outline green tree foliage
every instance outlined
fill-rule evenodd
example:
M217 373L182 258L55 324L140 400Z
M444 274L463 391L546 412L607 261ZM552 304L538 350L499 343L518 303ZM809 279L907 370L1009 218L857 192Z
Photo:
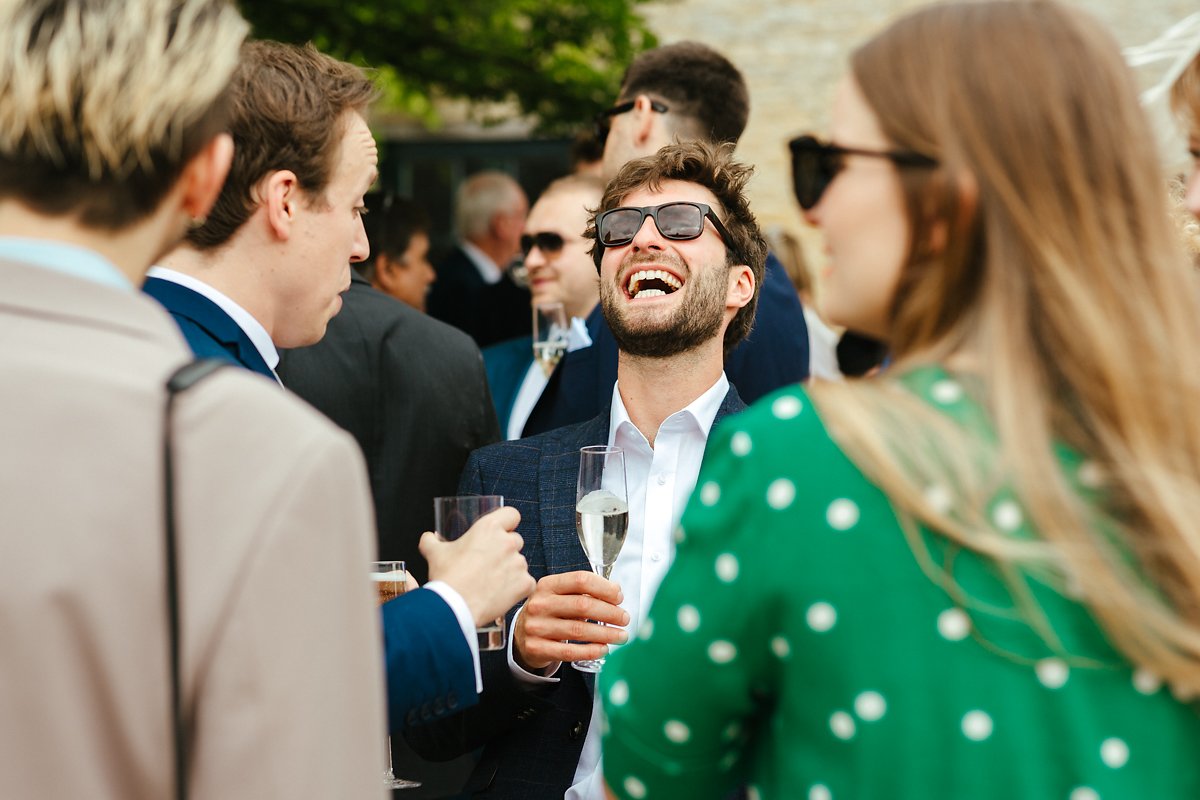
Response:
M253 25L255 37L300 43L310 41L326 53L379 69L391 104L436 123L431 99L438 96L467 98L478 101L516 101L524 112L537 116L541 132L564 132L578 128L614 100L624 68L639 51L655 45L655 39L634 7L648 0L240 0L241 11Z

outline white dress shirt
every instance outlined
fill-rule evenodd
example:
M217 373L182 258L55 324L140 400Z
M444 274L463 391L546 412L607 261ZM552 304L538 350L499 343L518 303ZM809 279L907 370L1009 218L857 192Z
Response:
M610 577L622 588L623 598L621 605L630 615L630 639L647 616L653 597L674 558L674 533L697 480L707 439L717 413L730 387L723 372L713 386L682 410L665 419L657 430L654 447L630 419L619 392L619 382L614 387L610 418L608 444L624 449L630 514L627 537ZM563 800L605 800L601 766L600 699L595 696L591 719L573 781ZM511 634L507 656L512 673L530 684L555 682L560 679L552 677L563 665L551 664L541 676L522 669L513 658Z

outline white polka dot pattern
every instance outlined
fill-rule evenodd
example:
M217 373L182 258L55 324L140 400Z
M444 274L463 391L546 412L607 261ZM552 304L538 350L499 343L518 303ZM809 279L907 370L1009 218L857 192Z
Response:
M739 562L733 554L725 553L717 557L715 564L715 571L718 578L725 583L731 583L735 581L739 573Z
M948 379L943 379L932 385L930 392L932 399L939 404L944 405L949 405L957 402L963 397L963 391L961 386L955 381Z
M860 515L859 508L853 501L844 498L833 501L828 507L826 513L826 520L829 526L835 530L842 531L848 530L858 523Z
M1145 669L1139 669L1134 672L1132 681L1135 688L1140 694L1149 695L1156 693L1162 687L1162 679L1156 675Z
M674 539L676 544L682 544L686 538L686 534L684 528L680 526L675 529L674 535Z
M967 738L973 741L983 741L989 738L993 731L993 720L986 712L975 710L964 715L961 726L963 733Z
M1100 800L1100 796L1093 788L1082 786L1074 789L1069 796L1069 800Z
M702 504L709 507L715 506L719 501L721 494L720 485L714 481L707 481L701 488L699 496Z
M809 789L808 796L808 800L833 800L833 796L829 788L822 784L815 784Z
M1127 744L1120 738L1112 737L1104 741L1101 746L1101 758L1105 765L1113 769L1118 769L1124 767L1128 761L1130 753Z
M787 658L790 654L791 650L791 646L787 639L782 636L777 636L772 638L770 645L772 651L776 657L782 660Z
M629 688L627 683L623 680L618 680L610 687L609 694L609 701L615 706L623 706L629 701Z
M803 407L801 401L797 398L793 396L783 396L775 400L772 404L772 412L775 417L780 420L786 420L794 418L801 413Z
M847 713L843 711L837 711L831 715L829 723L832 731L836 737L842 740L849 740L856 734L856 725L852 717Z
M965 612L957 608L952 608L944 611L938 616L937 627L940 635L948 641L960 641L966 638L970 632L970 620Z
M677 744L683 744L689 741L691 737L691 732L686 724L677 720L668 720L664 726L664 733L667 739Z
M1023 522L1023 515L1019 506L1011 501L1002 501L995 506L992 515L992 519L997 528L1009 532L1017 530Z
M732 661L736 658L736 649L732 643L724 640L717 640L710 644L707 651L710 660L716 664L726 664Z
M790 506L794 500L795 496L795 485L789 480L785 478L779 478L771 483L768 488L767 495L767 502L770 507L778 511L784 510Z
M1035 668L1038 679L1047 689L1059 689L1068 681L1069 671L1065 662L1057 658L1047 658L1038 662Z
M722 736L725 741L733 741L737 739L741 733L742 729L740 724L736 722L732 722L723 732Z
M752 785L747 787L746 792L746 796L747 800L762 800L761 791L755 786Z
M647 618L638 631L638 638L644 640L648 640L652 637L654 629L654 622L652 618Z
M873 722L882 718L886 712L886 702L882 695L874 691L865 691L857 696L854 703L855 713L863 720L867 722Z
M744 457L751 452L753 445L750 437L745 431L737 431L731 438L730 445L731 451L735 456Z
M625 790L628 795L636 800L640 800L646 797L647 791L646 787L640 780L633 776L629 776L624 780L623 785Z
M945 486L939 485L930 485L924 492L924 499L934 511L940 514L945 514L950 510L953 501L950 492Z
M698 611L694 606L688 605L684 605L679 610L677 614L677 621L679 626L682 631L690 633L696 631L700 624L700 616Z
M813 631L821 633L829 631L836 624L837 614L833 606L825 602L818 602L811 605L806 612L806 622Z

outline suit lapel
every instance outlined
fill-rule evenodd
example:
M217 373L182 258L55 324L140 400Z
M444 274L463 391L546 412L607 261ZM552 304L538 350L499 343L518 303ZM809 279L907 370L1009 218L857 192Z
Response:
M148 278L143 288L145 292L161 302L173 316L187 320L197 326L241 365L253 371L275 380L275 376L256 347L239 325L215 303L202 295L184 286L157 278Z

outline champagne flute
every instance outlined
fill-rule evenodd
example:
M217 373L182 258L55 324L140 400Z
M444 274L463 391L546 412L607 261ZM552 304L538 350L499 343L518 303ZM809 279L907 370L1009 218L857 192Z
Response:
M576 518L579 540L593 571L605 579L609 578L626 537L628 526L628 506L624 455L621 448L605 446L589 446L581 449L577 493ZM575 669L586 672L598 673L606 661L602 658L575 661L572 665Z
M371 563L371 576L378 593L378 601L380 606L404 593L407 588L407 580L406 565L404 561L379 561ZM421 787L421 782L396 777L393 770L391 741L388 737L388 765L383 779L386 787L393 789L405 789Z
M536 303L533 309L533 347L534 359L541 367L545 375L549 376L566 351L568 343L568 331L569 325L563 304L558 302Z

